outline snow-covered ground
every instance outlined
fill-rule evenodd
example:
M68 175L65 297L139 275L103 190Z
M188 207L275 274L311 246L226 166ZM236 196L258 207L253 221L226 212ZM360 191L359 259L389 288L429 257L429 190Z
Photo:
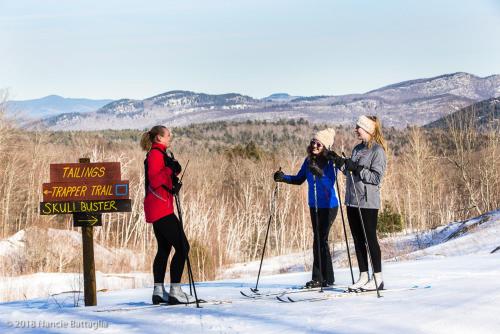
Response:
M77 330L71 327L75 325L99 327L97 332L108 333L277 333L285 332L290 333L498 333L500 322L498 315L500 308L500 252L492 254L481 254L384 264L384 279L388 288L432 285L427 289L388 293L379 298L373 295L347 297L317 302L282 303L271 297L259 300L251 300L240 295L239 289L248 290L255 282L249 279L199 283L197 291L200 297L210 300L214 299L231 301L231 303L218 305L204 305L200 310L193 306L149 307L152 289L146 288L102 293L98 293L98 307L74 307L73 294L60 295L49 298L0 304L0 331L4 333L17 332L16 326L33 326L33 328L18 330L46 333L89 332L88 328ZM278 290L302 283L309 279L309 272L262 277L260 290ZM348 284L350 275L347 269L337 271L337 284ZM115 310L123 307L138 307L134 310L95 312L102 310ZM68 328L46 328L51 326L68 326ZM311 292L306 295L320 295L320 292Z
M199 310L194 306L150 306L151 288L98 292L98 306L84 308L81 294L68 293L42 298L0 304L0 332L5 333L27 332L48 333L90 332L90 328L103 333L361 333L498 333L500 329L500 250L492 253L500 244L500 210L465 222L457 222L428 233L418 235L418 244L427 248L383 262L384 280L387 289L415 286L432 286L426 289L382 293L383 297L378 299L375 295L357 295L314 302L282 303L272 296L256 300L242 297L239 290L247 290L255 284L255 277L201 283L197 285L198 296L208 300L219 300L227 302L219 305L204 304ZM310 278L310 272L296 272L284 274L263 276L259 285L260 291L277 291L302 284ZM350 284L349 268L336 269L336 283L340 286ZM415 238L406 237L398 239L400 243L415 244ZM308 292L292 296L321 296L320 292ZM322 295L338 293L333 291L326 291Z
M70 273L66 272L56 273L39 272L34 274L16 276L12 274L27 266L28 258L36 255L39 262L53 261L55 267L61 267L61 271L65 271L67 265L81 262L82 242L81 232L61 229L53 229L30 228L21 230L9 237L0 241L0 302L50 296L50 295L72 290L83 290L82 272ZM139 255L129 249L121 248L107 248L94 241L94 254L96 268L102 268L111 271L126 268L138 268L143 260ZM103 273L97 271L96 276L97 290L112 290L143 287L151 285L153 281L151 273L136 272L118 273L109 272ZM29 246L35 244L39 244L35 250Z

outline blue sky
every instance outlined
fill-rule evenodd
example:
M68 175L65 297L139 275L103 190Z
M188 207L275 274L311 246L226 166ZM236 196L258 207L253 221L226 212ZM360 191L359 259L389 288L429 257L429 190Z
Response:
M181 89L215 94L233 92L260 98L279 91L294 95L335 95L364 92L395 82L461 71L483 76L500 73L500 0L494 0L351 0L299 1L223 0L132 1L98 0L48 1L0 0L0 89L8 89L11 99L31 99L53 94L71 97L106 98L144 98L171 90Z

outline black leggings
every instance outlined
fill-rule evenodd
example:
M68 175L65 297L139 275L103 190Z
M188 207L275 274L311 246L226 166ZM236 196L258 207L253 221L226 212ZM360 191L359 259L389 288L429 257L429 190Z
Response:
M180 227L180 222L174 213L158 220L153 223L153 228L155 236L157 240L158 248L153 264L154 283L163 283L166 271L167 263L172 246L174 247L175 252L170 265L170 277L171 283L180 283L187 255L189 251L189 244L184 232ZM184 249L181 241L182 239L184 242Z
M360 272L364 272L368 271L368 257L365 243L365 239L362 228L358 208L347 206L347 215L355 246L357 260ZM361 208L361 211L368 242L369 249L375 272L381 272L381 252L376 233L378 209L369 209Z
M319 234L321 261L321 272L323 280L331 285L335 282L332 263L332 259L328 243L329 232L332 224L337 214L338 208L318 208ZM318 237L316 227L316 219L315 208L310 208L311 221L312 223L314 237L313 246L313 258L314 256L312 275L312 280L320 281L319 261L317 241Z

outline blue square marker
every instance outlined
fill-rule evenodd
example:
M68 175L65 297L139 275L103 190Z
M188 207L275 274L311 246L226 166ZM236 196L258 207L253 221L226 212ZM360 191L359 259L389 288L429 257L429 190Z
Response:
M116 184L115 187L115 195L118 196L128 196L129 191L128 190L128 184Z

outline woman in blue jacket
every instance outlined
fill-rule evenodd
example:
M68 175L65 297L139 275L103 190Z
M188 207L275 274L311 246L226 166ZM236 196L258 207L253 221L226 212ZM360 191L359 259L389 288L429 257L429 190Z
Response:
M314 135L307 149L307 156L302 165L297 175L285 175L281 170L274 173L274 181L297 185L301 185L306 179L308 183L308 202L314 236L313 249L314 262L313 260L312 280L306 283L306 288L325 287L334 284L334 275L331 256L328 243L329 232L338 210L338 196L335 189L335 183L336 171L333 162L326 159L326 154L329 148L333 145L335 133L334 129L329 128L318 132ZM316 222L316 207L317 209L318 225ZM318 254L318 239L319 243L320 254ZM320 262L321 264L321 274L320 271Z

